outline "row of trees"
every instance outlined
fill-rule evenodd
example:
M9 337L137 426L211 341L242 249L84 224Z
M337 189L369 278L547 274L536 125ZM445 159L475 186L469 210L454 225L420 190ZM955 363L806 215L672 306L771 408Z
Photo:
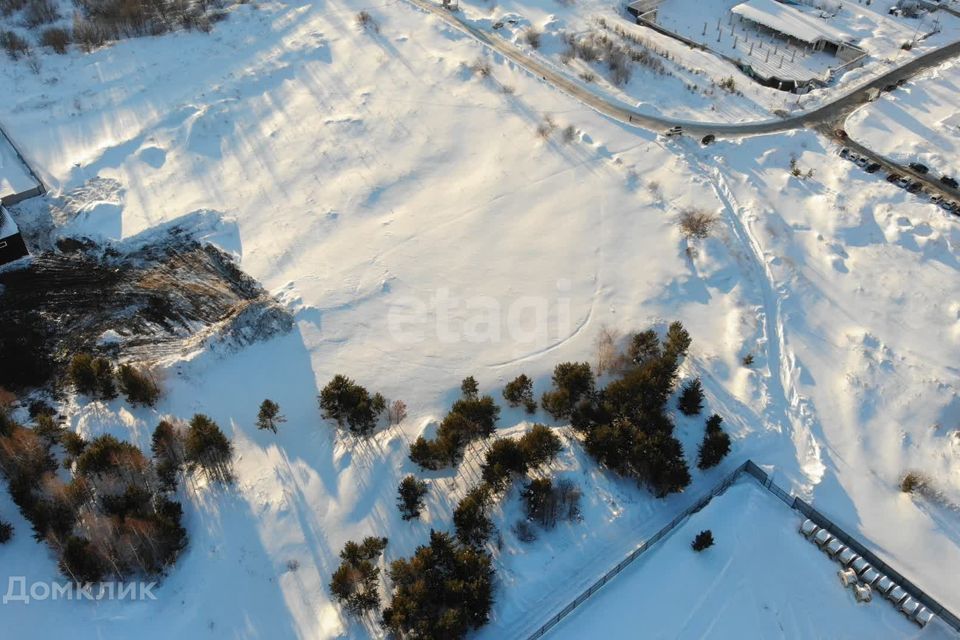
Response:
M468 377L461 383L461 396L453 405L450 411L440 424L436 436L432 441L421 436L411 445L410 459L424 469L434 470L456 465L462 457L464 449L470 442L493 435L500 413L500 409L489 395L480 396L476 380L472 377Z
M567 419L584 436L586 449L598 462L620 474L636 478L660 497L683 490L691 480L681 444L673 435L674 426L667 413L667 402L676 384L680 362L689 349L691 338L680 322L674 322L669 327L663 340L651 329L633 335L624 354L618 355L619 373L604 389L598 389L589 363L561 363L553 370L553 388L542 396L542 406L557 419Z
M78 393L97 399L111 400L117 397L117 389L125 395L129 403L134 405L153 406L160 396L160 388L153 378L145 371L129 364L122 364L117 368L106 358L93 356L85 352L74 356L70 361L67 372L69 380Z
M173 563L187 543L187 533L182 524L182 506L170 496L176 490L180 470L196 470L218 480L228 480L232 446L217 425L206 416L197 415L187 424L164 421L155 429L152 445L153 459L148 459L138 447L106 434L89 441L59 425L50 410L39 408L34 413L35 425L30 429L13 419L7 406L0 408L0 471L8 481L12 497L33 528L36 539L46 541L57 555L62 573L79 582L96 582L109 577L124 579L134 575L158 575ZM70 471L67 479L56 471L60 466Z

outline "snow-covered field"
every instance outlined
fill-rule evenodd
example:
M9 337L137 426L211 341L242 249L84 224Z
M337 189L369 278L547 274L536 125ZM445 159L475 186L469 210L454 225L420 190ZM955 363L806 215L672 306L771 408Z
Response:
M631 637L631 630L654 629L649 638L721 638L740 637L763 638L852 638L856 637L903 638L918 635L921 630L881 597L858 605L851 590L844 588L837 577L838 564L797 533L799 516L750 480L744 478L675 530L662 544L638 560L594 596L592 600L559 625L550 637L562 640L590 637ZM699 554L691 551L690 543L699 531L711 530L716 544Z
M957 93L960 82L960 64L954 61L927 73L895 91L882 94L881 98L854 113L848 121L847 130L854 138L883 154L902 162L920 162L926 164L934 174L956 176L960 170L960 114L957 109Z
M563 526L527 546L507 538L497 559L498 589L492 622L478 637L513 638L531 630L747 455L776 469L778 482L802 494L953 610L960 609L955 582L960 563L960 417L956 363L960 357L960 230L937 209L836 157L833 145L809 131L700 146L687 139L668 143L609 120L479 48L474 41L404 2L372 7L346 0L326 3L237 5L211 34L183 33L125 41L87 55L42 56L39 75L15 62L0 67L8 91L0 115L50 185L50 196L14 208L22 227L119 240L204 209L204 237L224 248L296 314L293 333L237 352L204 351L162 363L166 394L155 410L130 410L119 402L69 405L70 427L88 436L111 432L145 447L160 416L206 412L222 425L237 445L235 489L184 493L191 544L152 602L54 602L0 606L0 624L36 637L119 638L361 638L380 631L353 621L332 604L326 586L343 542L372 534L389 536L386 560L409 555L433 528L449 529L453 498L470 474L433 474L424 522L402 522L395 506L397 481L411 471L407 444L443 415L467 374L497 398L504 383L524 371L540 395L556 362L593 359L595 336L604 324L625 332L680 318L695 340L683 373L703 376L711 410L722 414L735 446L722 468L698 473L688 493L661 500L596 468L570 442L556 469L579 479L585 495L584 521ZM315 394L337 372L409 404L410 418L364 444L345 440L320 418ZM5 492L0 492L0 511L18 530L13 542L0 548L0 575L52 581L58 572L48 549L33 541ZM712 236L690 249L675 225L686 206L718 213ZM945 502L933 504L900 494L897 479L908 468L924 469L943 492ZM254 429L257 405L267 396L279 403L288 419L277 436ZM691 460L703 432L702 419L677 416L677 431ZM672 110L700 109L695 97L671 88ZM379 33L361 30L354 19L365 8L380 24ZM879 606L852 611L849 625L870 614L889 624ZM505 410L500 422L505 431L527 419L519 411ZM515 495L497 521L505 531L515 517ZM558 127L546 140L536 132L548 114ZM492 64L489 78L470 70L479 57ZM813 177L791 177L791 157ZM720 557L733 538L721 535Z

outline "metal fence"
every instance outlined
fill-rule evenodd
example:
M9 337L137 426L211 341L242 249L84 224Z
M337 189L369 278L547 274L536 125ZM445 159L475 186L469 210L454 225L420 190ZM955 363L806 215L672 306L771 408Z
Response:
M665 537L688 517L704 508L714 497L722 493L734 483L744 470L745 462L727 476L710 491L680 513L669 523L663 527L648 539L643 542L615 566L596 581L575 599L528 637L528 640L535 640L542 637L565 617L645 552Z
M701 510L716 496L723 494L744 472L791 508L799 512L829 532L846 545L855 551L879 571L901 586L905 591L939 617L956 631L960 632L960 619L913 583L878 557L866 547L805 501L778 486L767 473L752 461L748 459L716 485L710 491L684 510L647 540L643 542L615 566L529 636L527 640L540 639L562 620L640 556L665 537L690 516Z
M907 593L926 607L954 629L960 632L960 619L915 584L878 557L864 545L834 522L802 499L787 492L772 482L770 476L749 459L742 467L743 471L754 477L763 486L820 527L825 529L848 547L855 551L875 568L901 586Z

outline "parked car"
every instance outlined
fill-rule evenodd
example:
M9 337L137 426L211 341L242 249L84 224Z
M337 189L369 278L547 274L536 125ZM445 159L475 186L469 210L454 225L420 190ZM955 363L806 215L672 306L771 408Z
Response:
M867 158L857 156L855 160L855 163L862 168L864 168L868 165L870 164L870 160Z
M672 127L666 131L662 134L667 137L671 137L681 135L683 131L682 127L679 125Z
M907 189L911 184L911 180L905 177L900 177L896 182L897 186Z
M852 156L851 151L847 148L845 147L840 150L839 156L843 158L848 159Z
M707 134L701 139L701 143L703 146L707 146L715 141L715 134Z
M940 179L941 183L951 188L956 189L959 187L957 180L952 177L946 175L942 175Z
M927 166L917 162L913 162L909 164L909 167L918 173L923 174L927 174L929 170Z
M874 173L878 171L881 167L880 163L872 162L865 167L865 171L868 173Z
M922 183L918 182L913 182L907 187L907 191L912 194L919 193L922 189Z
M892 92L893 91L897 88L897 84L889 84L884 87L884 91L888 92Z
M895 183L902 178L902 176L898 174L892 173L887 176L886 180L891 183Z

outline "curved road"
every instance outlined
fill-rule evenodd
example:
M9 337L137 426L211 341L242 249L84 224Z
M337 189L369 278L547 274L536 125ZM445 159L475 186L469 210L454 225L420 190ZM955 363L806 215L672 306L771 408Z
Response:
M786 118L746 123L709 123L664 117L640 113L621 101L600 96L565 74L527 54L511 43L469 24L451 11L429 0L407 0L412 4L439 17L452 26L464 32L522 67L599 112L626 124L660 132L677 125L683 126L685 133L698 136L711 133L719 137L730 138L785 131L808 127L826 125L843 120L852 111L869 101L869 90L882 88L913 76L960 54L960 40L920 56L860 86L831 102L818 108Z

